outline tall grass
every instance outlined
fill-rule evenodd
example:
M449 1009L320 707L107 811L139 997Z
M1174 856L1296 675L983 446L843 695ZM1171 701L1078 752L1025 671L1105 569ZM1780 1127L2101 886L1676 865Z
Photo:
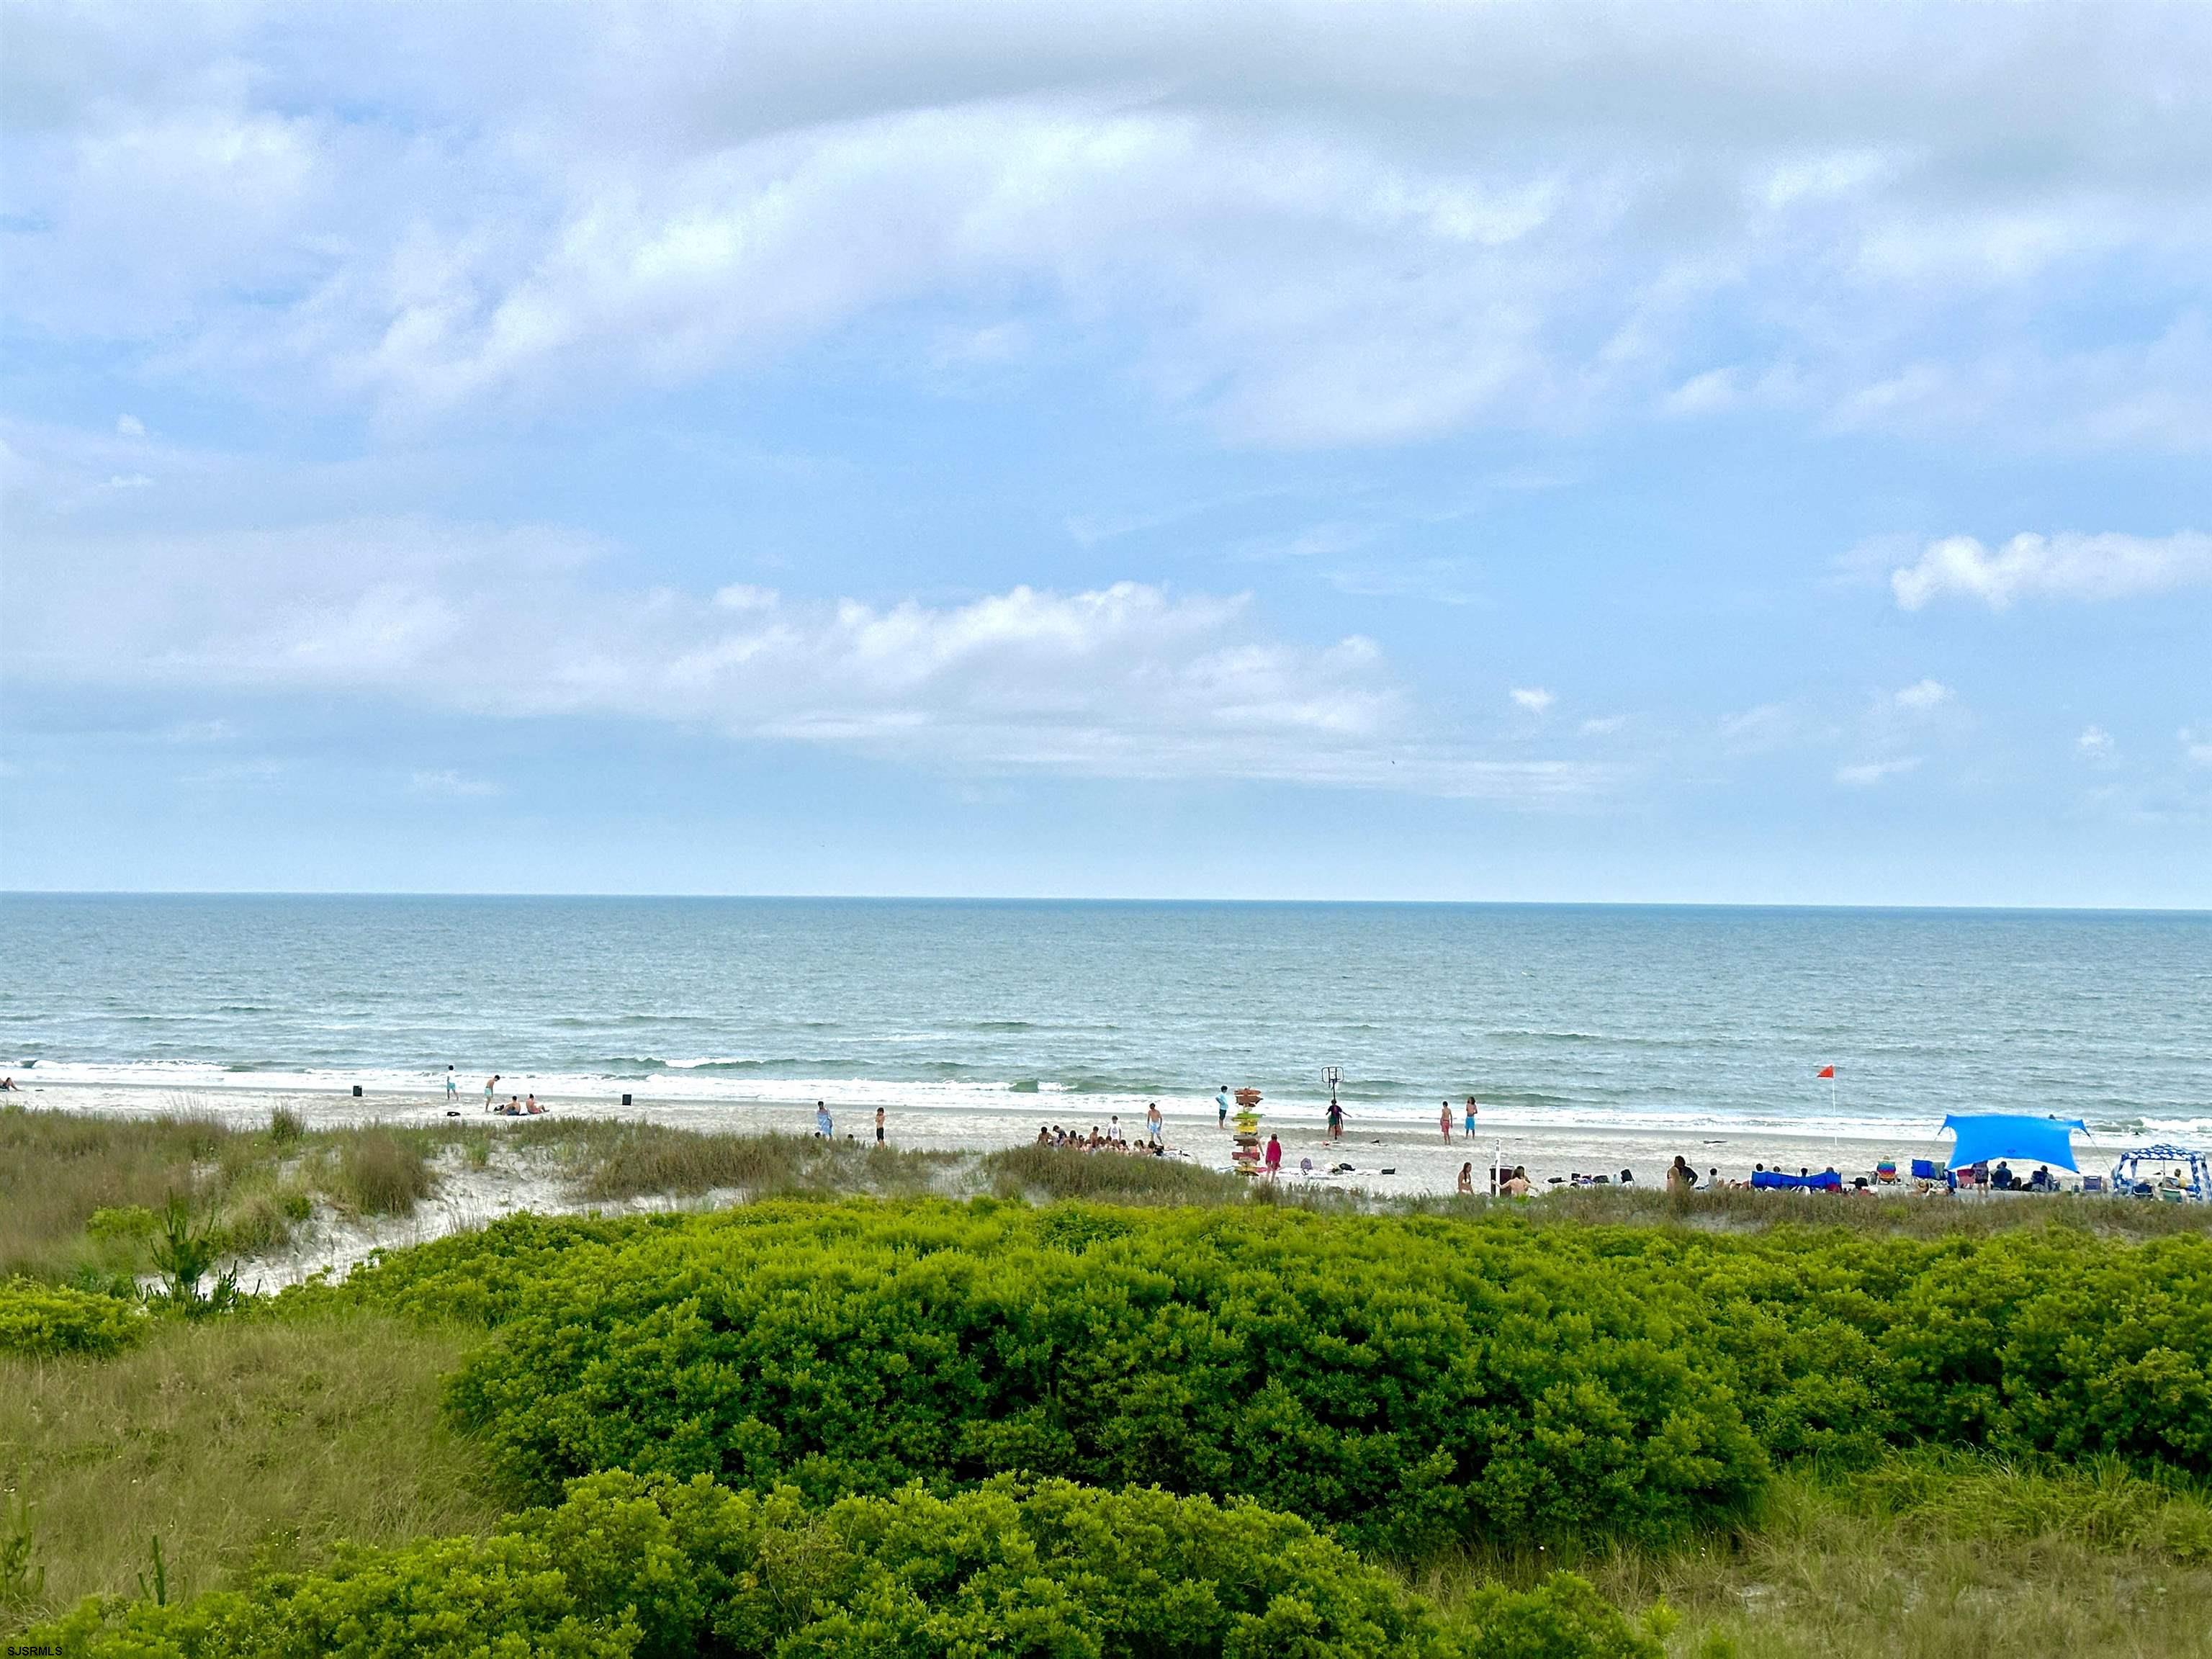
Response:
M563 1158L573 1194L586 1200L611 1201L654 1194L690 1198L716 1191L733 1191L754 1197L854 1193L902 1195L930 1192L942 1172L963 1161L958 1154L875 1147L787 1134L745 1134L691 1131L645 1122L578 1121L555 1125L520 1125L511 1139L518 1145L550 1146Z
M134 1594L157 1534L167 1561L172 1595L216 1587L255 1559L282 1565L313 1560L338 1539L390 1543L421 1534L479 1532L494 1518L474 1450L441 1422L440 1378L458 1359L451 1339L369 1315L337 1319L160 1323L131 1352L106 1360L0 1360L0 1485L28 1514L30 1547L23 1572L44 1577L39 1592L0 1612L0 1631L16 1629L89 1593Z
M2049 1656L2172 1659L2212 1653L2212 1505L2203 1490L2181 1481L2149 1480L2109 1462L2033 1468L1967 1454L1929 1452L1896 1455L1869 1468L1843 1473L1806 1465L1778 1472L1754 1516L1738 1529L1664 1553L1625 1548L1508 1556L1481 1554L1422 1574L1420 1586L1446 1601L1493 1577L1525 1583L1560 1565L1583 1574L1632 1612L1662 1599L1683 1615L1668 1650L1683 1659L2044 1659Z
M1864 1197L1728 1189L1674 1194L1653 1188L1562 1188L1527 1200L1450 1196L1381 1200L1375 1206L1393 1212L1450 1216L1509 1211L1540 1222L1678 1226L1711 1231L1760 1231L1777 1227L1838 1227L1879 1236L1923 1237L1978 1237L2052 1226L2081 1229L2115 1237L2136 1239L2212 1231L2212 1205L2155 1203L2124 1198L2076 1195L1992 1196L1966 1199L1903 1194Z
M377 1127L314 1132L286 1108L276 1109L266 1130L240 1129L189 1115L112 1119L11 1104L0 1108L0 1279L15 1275L128 1287L131 1276L152 1269L151 1249L161 1234L159 1220L173 1195L186 1202L206 1247L222 1258L271 1252L284 1245L320 1196L362 1215L405 1214L434 1188L428 1156L458 1135L453 1131Z
M50 1279L67 1277L82 1265L120 1267L135 1261L139 1246L127 1237L88 1240L84 1229L96 1211L161 1210L170 1194L219 1183L234 1133L206 1119L171 1115L131 1120L100 1118L10 1105L0 1107L0 1278L20 1274Z
M1073 1200L1152 1205L1223 1205L1245 1202L1254 1184L1244 1176L1205 1168L1182 1160L1091 1152L1032 1144L989 1153L981 1160L980 1170L995 1194L1010 1199Z
M406 1137L388 1128L373 1127L348 1133L340 1146L332 1194L347 1207L362 1215L406 1215L435 1188L436 1181L420 1137Z

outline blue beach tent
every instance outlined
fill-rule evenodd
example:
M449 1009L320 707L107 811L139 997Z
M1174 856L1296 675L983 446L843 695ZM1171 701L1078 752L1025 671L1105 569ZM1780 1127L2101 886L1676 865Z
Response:
M1841 1177L1831 1170L1816 1175L1792 1176L1776 1171L1760 1171L1753 1175L1752 1184L1754 1189L1813 1190L1841 1191Z
M2087 1130L2082 1121L2011 1114L1948 1115L1939 1133L1952 1133L1957 1137L1947 1167L1954 1170L1999 1160L2039 1164L2079 1173L2070 1144L2070 1133Z

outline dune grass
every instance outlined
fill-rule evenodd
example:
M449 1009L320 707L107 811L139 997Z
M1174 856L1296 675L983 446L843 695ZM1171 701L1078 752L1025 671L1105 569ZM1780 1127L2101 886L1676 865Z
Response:
M988 1153L980 1159L979 1170L992 1192L1003 1198L1046 1201L1065 1200L1146 1205L1217 1205L1243 1203L1251 1195L1252 1182L1246 1177L1177 1160L1031 1145Z
M584 1201L611 1201L651 1195L695 1197L714 1191L735 1191L753 1197L844 1194L905 1195L931 1192L945 1172L965 1161L960 1153L877 1147L871 1143L834 1142L802 1135L696 1131L641 1121L576 1120L518 1125L502 1131L502 1139L522 1147L550 1147L562 1159L573 1195Z
M1474 1556L1415 1575L1416 1585L1446 1601L1490 1579L1527 1583L1559 1565L1581 1573L1632 1613L1663 1601L1680 1616L1668 1646L1680 1659L2033 1659L2063 1654L2076 1659L2172 1659L2212 1653L2212 1506L2203 1491L2182 1482L2153 1482L2111 1462L2032 1468L1966 1453L1896 1454L1869 1468L1840 1473L1804 1465L1778 1472L1755 1512L1741 1528L1680 1549Z
M0 1360L0 1507L28 1515L29 1571L40 1591L0 1610L0 1630L15 1630L90 1593L137 1594L158 1536L171 1595L222 1586L250 1564L283 1565L314 1560L338 1539L383 1544L425 1534L477 1533L495 1518L474 1449L442 1423L439 1407L441 1377L459 1361L453 1340L370 1314L337 1319L161 1322L137 1347L111 1359Z
M307 1130L296 1114L279 1106L266 1129L243 1129L181 1111L143 1118L106 1117L12 1105L0 1107L0 1279L20 1276L128 1289L132 1276L147 1271L158 1218L173 1197L184 1200L221 1256L253 1255L278 1250L319 1203L342 1213L404 1216L435 1188L429 1159L447 1144L468 1138L462 1130L371 1125L324 1131Z
M405 1215L435 1188L435 1181L419 1138L406 1138L387 1128L370 1127L353 1133L338 1145L334 1192L356 1212L367 1215Z
M1575 1224L1676 1225L1706 1231L1758 1231L1777 1227L1841 1227L1876 1235L1917 1237L1978 1237L2053 1225L2081 1229L2118 1238L2143 1239L2212 1231L2212 1205L2171 1204L2107 1196L2056 1195L1999 1195L1966 1199L1905 1195L1865 1197L1727 1189L1672 1194L1657 1188L1553 1188L1528 1200L1443 1196L1376 1200L1375 1206L1398 1212L1442 1215L1477 1215L1505 1210L1539 1220Z

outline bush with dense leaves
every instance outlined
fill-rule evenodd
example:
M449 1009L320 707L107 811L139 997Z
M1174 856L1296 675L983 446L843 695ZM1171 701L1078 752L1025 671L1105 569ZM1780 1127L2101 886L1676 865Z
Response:
M2212 1240L2183 1236L2135 1245L2058 1229L1937 1242L1794 1231L1741 1238L1654 1230L1250 1211L1039 1209L984 1203L758 1206L714 1216L566 1222L526 1218L404 1254L360 1274L344 1294L494 1328L455 1385L453 1404L521 1491L542 1501L566 1478L611 1467L710 1475L756 1490L789 1480L818 1498L925 1480L945 1489L1005 1471L1249 1497L1338 1527L1358 1547L1413 1556L1474 1537L1508 1542L1594 1533L1649 1538L1727 1516L1759 1487L1767 1454L1872 1459L1887 1445L1926 1443L2124 1458L2212 1473Z
M24 1279L0 1281L0 1353L42 1358L68 1354L106 1355L114 1353L136 1339L146 1325L143 1314L134 1304L103 1295Z
M1420 1555L1474 1536L1525 1540L1595 1531L1651 1537L1735 1511L1759 1486L1765 1462L1723 1380L1682 1342L1673 1315L1520 1232L1428 1224L1388 1231L1267 1214L917 1205L896 1206L763 1206L684 1224L576 1233L535 1222L363 1275L354 1292L428 1310L489 1311L498 1328L456 1380L453 1403L520 1492L542 1501L569 1477L607 1468L698 1474L757 1490L790 1481L816 1498L894 1489L917 1477L947 1489L1006 1472L1235 1496L1336 1525L1359 1547Z
M943 1499L917 1488L812 1509L794 1492L734 1492L700 1478L687 1482L611 1473L577 1481L561 1506L517 1516L493 1540L443 1540L387 1552L349 1552L326 1571L272 1577L176 1607L95 1601L23 1640L92 1659L256 1659L337 1652L358 1659L523 1656L837 1659L1030 1654L1119 1659L1300 1655L1334 1659L1660 1659L1661 1644L1575 1577L1559 1573L1529 1592L1488 1587L1446 1614L1291 1516L1139 1490L1110 1494L1050 1481L1025 1491L1002 1485Z

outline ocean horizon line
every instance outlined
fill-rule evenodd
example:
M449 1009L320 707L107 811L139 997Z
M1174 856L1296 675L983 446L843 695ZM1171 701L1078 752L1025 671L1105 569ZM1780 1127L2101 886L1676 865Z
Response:
M0 887L0 901L23 899L120 900L277 899L289 901L345 900L441 900L483 902L699 902L787 904L896 904L970 907L1072 906L1161 909L1203 908L1731 912L1781 915L2097 916L2212 918L2212 907L2081 903L2006 904L1891 902L1632 899L1544 899L1249 896L1170 896L1136 895L736 892L388 889L90 889Z

